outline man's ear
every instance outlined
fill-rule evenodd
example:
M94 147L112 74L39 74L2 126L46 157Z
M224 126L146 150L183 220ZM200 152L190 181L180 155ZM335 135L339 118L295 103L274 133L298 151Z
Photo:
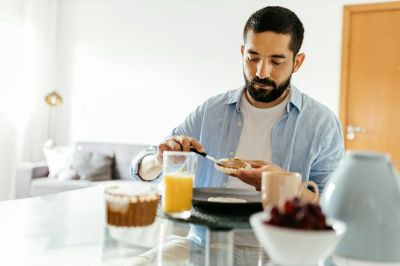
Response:
M293 72L293 73L297 72L300 67L304 61L305 57L305 54L304 53L300 53L298 54L297 54L294 61Z
M244 53L244 45L241 45L240 49L241 53L242 57Z

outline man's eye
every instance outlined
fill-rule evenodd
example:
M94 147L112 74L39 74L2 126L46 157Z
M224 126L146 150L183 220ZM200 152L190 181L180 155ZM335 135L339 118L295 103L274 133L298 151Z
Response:
M257 62L261 59L258 58L254 58L248 57L248 61L253 62Z
M273 63L271 64L278 65L279 65L283 63L284 62L279 62L274 60L270 61Z

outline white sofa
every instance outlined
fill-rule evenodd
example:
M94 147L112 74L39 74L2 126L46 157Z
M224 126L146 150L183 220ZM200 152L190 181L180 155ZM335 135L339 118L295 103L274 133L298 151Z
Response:
M38 196L48 194L82 188L91 186L97 183L96 181L80 180L60 180L56 178L48 178L48 168L45 162L25 162L18 165L17 168L15 192L16 198L22 198L34 196ZM84 150L102 153L114 157L112 168L112 180L130 180L130 164L132 160L140 151L149 145L143 144L122 144L106 143L84 142L76 143ZM97 181L100 182L107 182L105 181Z

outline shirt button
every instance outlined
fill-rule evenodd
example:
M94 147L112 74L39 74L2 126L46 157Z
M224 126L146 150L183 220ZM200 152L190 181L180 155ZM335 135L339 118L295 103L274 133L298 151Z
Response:
M235 152L229 152L229 156L232 157L233 157L234 153Z
M237 124L238 127L241 127L242 125L241 121L240 123L239 121Z

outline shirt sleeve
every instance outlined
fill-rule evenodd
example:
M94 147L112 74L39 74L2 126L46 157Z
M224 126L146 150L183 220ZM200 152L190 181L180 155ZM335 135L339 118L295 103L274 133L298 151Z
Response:
M204 111L207 105L207 102L206 102L199 106L191 113L186 118L180 125L173 130L171 135L183 135L191 137L197 139L195 140L200 140L200 135L202 127L204 114Z
M329 132L322 145L321 149L317 157L312 164L310 174L310 180L314 181L318 185L321 195L323 192L324 186L328 180L329 176L336 168L340 160L343 156L344 152L344 142L342 128L339 120L335 118L335 122L333 127Z
M140 164L142 161L146 156L155 154L157 151L157 147L155 144L144 149L132 160L130 170L131 175L134 180L139 181L146 182L159 183L161 180L161 174L156 177L155 179L151 180L146 180L142 178L139 174L139 168Z
M167 136L164 140L172 136L177 135L175 136L182 135L189 136L195 138L199 140L204 111L205 107L206 107L206 103L199 106L191 113L189 115L180 125L172 130L171 134ZM139 174L139 168L140 164L144 158L149 155L154 155L157 151L157 145L152 145L147 148L143 149L132 161L130 171L132 178L137 181L158 183L161 182L161 178L162 174L161 174L152 180L144 180Z

